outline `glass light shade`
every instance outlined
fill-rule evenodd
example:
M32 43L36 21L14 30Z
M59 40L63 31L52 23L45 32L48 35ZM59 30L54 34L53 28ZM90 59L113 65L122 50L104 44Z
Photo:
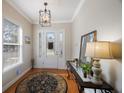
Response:
M51 15L50 10L42 11L41 9L39 12L39 24L43 27L51 26Z
M85 56L96 58L108 59L113 58L112 56L110 42L100 41L98 42L88 42L86 48Z

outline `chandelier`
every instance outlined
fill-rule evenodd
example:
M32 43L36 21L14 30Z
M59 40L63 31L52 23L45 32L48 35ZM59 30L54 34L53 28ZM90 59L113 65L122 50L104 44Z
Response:
M47 10L46 7L48 4L47 2L44 2L45 9L44 10L40 10L39 13L39 24L43 27L51 26L51 15L50 10Z

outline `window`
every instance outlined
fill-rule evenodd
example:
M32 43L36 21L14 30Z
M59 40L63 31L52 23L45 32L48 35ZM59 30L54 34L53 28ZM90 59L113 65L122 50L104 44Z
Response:
M55 55L55 33L53 32L47 32L47 39L46 37L47 41L47 55L51 55L51 56Z
M21 56L22 52L22 31L20 27L20 26L17 25L13 23L6 19L3 19L3 70L7 69L14 66L14 65L18 65L16 64L21 63L22 55Z

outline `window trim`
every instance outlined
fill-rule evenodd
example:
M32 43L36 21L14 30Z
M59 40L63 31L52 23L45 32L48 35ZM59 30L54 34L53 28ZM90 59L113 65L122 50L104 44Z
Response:
M10 20L7 18L3 18L4 21L4 19L9 21L14 24L19 26L19 43L6 43L2 42L2 46L5 46L4 45L4 44L9 45L9 44L12 45L18 45L20 48L20 54L19 58L20 58L19 62L16 63L9 66L4 67L4 66L2 66L2 70L3 73L12 69L22 64L23 62L23 54L22 56L23 52L23 32L22 28L17 22ZM3 30L2 32L2 41L3 39ZM4 64L4 63L2 60L2 65ZM4 52L2 51L2 54L4 57L3 53ZM3 51L3 49L3 47L2 48ZM2 59L3 59L3 58L2 57Z

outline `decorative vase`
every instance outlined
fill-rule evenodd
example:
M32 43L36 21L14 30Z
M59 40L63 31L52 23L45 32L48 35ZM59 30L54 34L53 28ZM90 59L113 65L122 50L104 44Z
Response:
M93 77L93 71L91 69L90 75Z
M31 64L33 70L35 64L34 63L34 59L31 59Z
M84 74L84 78L87 78L87 73L86 72L82 73Z
M100 65L99 60L94 60L92 69L93 73L93 81L92 79L93 83L100 85L102 84L101 78L101 74L102 70Z

